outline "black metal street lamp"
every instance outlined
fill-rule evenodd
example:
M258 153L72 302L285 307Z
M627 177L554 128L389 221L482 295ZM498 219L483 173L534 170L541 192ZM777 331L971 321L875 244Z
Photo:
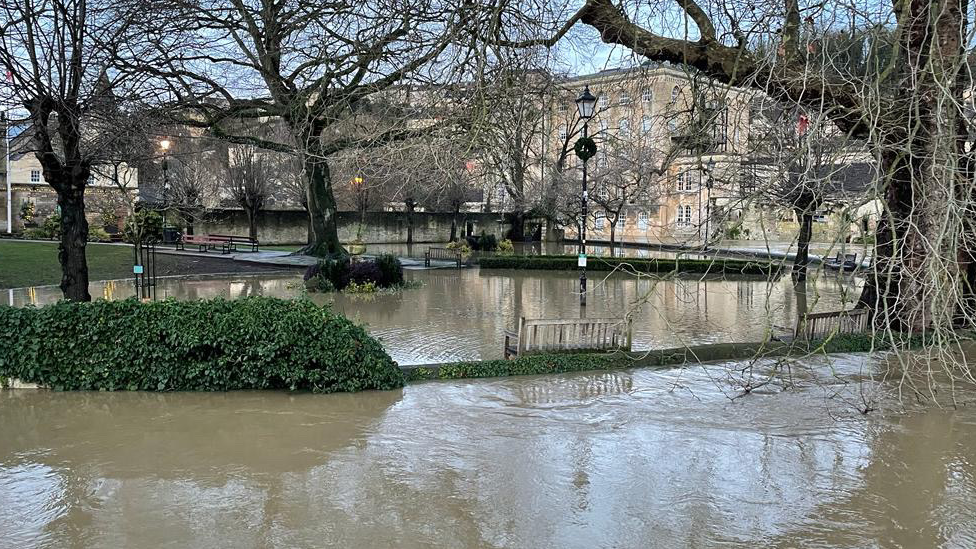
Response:
M596 144L588 135L588 122L594 115L597 98L590 93L589 89L586 85L583 91L576 100L579 116L583 123L582 137L575 142L574 150L583 163L582 172L582 187L581 200L582 206L580 230L579 266L581 270L580 275L580 306L586 306L586 232L587 210L587 160L596 154Z
M167 226L166 213L167 215L170 186L168 174L168 150L170 149L171 143L169 139L162 139L159 143L160 147L163 152L162 166L163 178L164 180L162 198L163 204L163 225L164 233Z

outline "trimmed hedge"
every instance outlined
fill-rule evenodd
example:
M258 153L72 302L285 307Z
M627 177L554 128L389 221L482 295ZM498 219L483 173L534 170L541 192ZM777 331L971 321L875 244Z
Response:
M514 360L492 360L460 362L405 368L405 375L410 382L438 379L442 380L564 373L581 371L655 367L671 367L689 363L743 360L758 357L802 356L809 354L866 352L871 351L890 351L891 347L888 334L849 334L837 335L826 340L785 342L727 343L708 344L679 348L631 352L562 354L558 353L545 353L524 355ZM920 336L896 333L892 336L907 349L921 348L925 343ZM969 340L976 338L973 332L964 332L959 334L962 339Z
M627 265L621 269L630 269L646 273L682 273L764 275L775 275L781 271L782 265L776 263L718 258L712 259L678 259L590 257L586 270L595 271L611 271L623 264ZM578 270L578 256L518 256L501 256L481 257L479 264L482 269L522 269L545 270Z
M346 318L307 300L288 300L260 297L231 300L139 302L135 299L86 303L62 302L40 308L14 308L0 305L0 375L61 390L223 391L241 389L273 389L306 390L320 393L395 388L404 385L403 373L378 342Z

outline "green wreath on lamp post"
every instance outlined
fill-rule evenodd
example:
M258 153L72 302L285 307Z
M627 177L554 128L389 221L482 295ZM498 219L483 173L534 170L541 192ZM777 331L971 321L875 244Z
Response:
M574 149L576 155L584 162L593 157L597 151L597 146L594 140L588 137L582 137L575 142Z

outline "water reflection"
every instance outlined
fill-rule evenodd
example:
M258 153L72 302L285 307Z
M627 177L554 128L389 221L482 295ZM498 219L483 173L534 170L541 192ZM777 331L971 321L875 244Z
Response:
M863 416L835 399L823 400L824 392L854 397L863 387L845 376L866 368L865 357L841 356L831 369L820 363L822 384L807 389L728 400L718 366L663 372L645 370L419 384L402 391L323 396L256 393L154 395L7 391L0 398L0 547L526 547L969 547L976 543L976 458L976 420L971 407L893 412Z
M454 360L500 358L504 330L514 325L519 315L531 318L573 318L584 314L592 318L619 316L630 310L634 319L634 349L649 349L718 342L763 340L769 333L784 334L793 332L798 312L836 310L851 306L859 296L858 284L851 277L823 275L809 281L801 294L789 279L689 277L670 279L592 273L587 308L579 308L576 272L542 272L466 269L443 269L428 271L406 271L407 278L421 281L424 287L399 293L370 296L315 294L311 298L319 303L328 303L356 322L364 323L400 364L436 363ZM158 296L191 299L261 295L292 297L302 294L300 276L258 276L238 276L232 279L159 279ZM11 305L50 303L61 297L57 287L14 290L8 293ZM115 300L134 295L133 285L123 281L91 284L92 294Z

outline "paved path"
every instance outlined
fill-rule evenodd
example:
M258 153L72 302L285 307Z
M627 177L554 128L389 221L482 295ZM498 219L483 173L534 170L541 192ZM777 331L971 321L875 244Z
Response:
M157 252L167 254L214 258L221 258L248 263L297 268L306 268L317 263L318 259L314 256L298 255L285 251L267 251L224 254L217 252L203 252L188 250L176 250L172 248L162 248L157 248ZM425 267L423 260L401 257L400 261L404 269L415 270L421 270L447 268L456 268L456 263L449 261L441 261L431 260L431 267ZM375 257L367 254L362 257Z

